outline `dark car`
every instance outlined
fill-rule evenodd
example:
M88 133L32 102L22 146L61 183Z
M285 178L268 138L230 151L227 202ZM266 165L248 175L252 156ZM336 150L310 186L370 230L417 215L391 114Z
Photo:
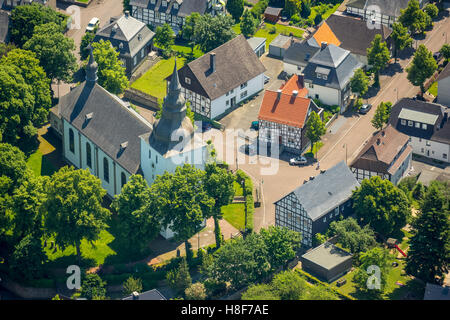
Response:
M212 127L212 125L210 123L206 122L202 122L202 131L204 132L209 131Z
M433 58L437 61L439 61L442 57L443 56L441 52L437 51L439 52L437 52L433 54Z
M372 107L372 105L370 104L363 104L359 110L359 113L362 114L367 114Z
M250 128L257 131L258 129L259 131L259 123L258 121L254 121L251 123L251 127Z

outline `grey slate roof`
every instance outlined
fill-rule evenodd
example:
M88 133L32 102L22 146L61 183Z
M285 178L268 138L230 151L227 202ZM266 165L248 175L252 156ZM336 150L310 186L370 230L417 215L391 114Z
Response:
M5 11L1 10L0 11L0 43L3 42L5 43L8 42L9 36L9 24L10 20L9 13Z
M116 48L120 55L133 57L144 47L151 41L155 34L146 25L146 24L136 19L129 15L124 15L117 19L116 19L99 30L96 34L94 41L97 42L101 39L110 41L112 45ZM123 48L119 48L121 44Z
M127 107L122 100L107 91L96 83L91 83L83 82L83 83L61 98L58 107L61 116L90 140L132 175L138 171L140 164L140 135L152 131L152 126L130 108ZM128 140L128 146L122 152L120 145ZM92 119L86 121L86 114L93 113Z
M398 17L400 14L400 10L406 8L408 4L409 0L352 0L347 3L347 7L353 7L361 9L366 9L370 6L378 6L380 9L380 13L385 15Z
M320 217L350 198L354 189L360 185L351 171L347 166L343 160L336 165L325 172L317 176L313 179L296 188L293 192L310 218L314 221L320 218Z
M320 48L315 46L311 46L306 42L299 43L295 41L285 52L283 60L284 62L299 65L306 65L311 58Z
M364 9L366 1L367 0L351 0L345 5L348 7L354 7L360 9Z
M167 300L157 289L154 289L147 291L139 294L139 295L136 300ZM129 296L122 299L123 300L134 300L132 295Z
M264 13L265 14L270 15L277 16L281 13L282 9L282 8L271 7L267 7Z
M348 51L331 44L329 44L326 48L319 51L312 57L304 70L305 79L307 82L311 82L318 85L342 90L348 83L353 75L355 70L363 66L362 62L360 61ZM326 80L321 78L317 78L316 71L317 67L324 67L331 70Z
M148 9L152 10L156 12L160 12L169 13L181 17L185 17L189 16L193 12L197 12L201 14L206 13L207 9L207 0L183 0L180 6L176 10L173 5L177 0L168 0L167 6L163 7L162 4L162 0L156 0L154 5L150 0L130 0L130 5Z
M212 100L220 97L241 84L246 82L265 72L266 69L243 35L240 35L218 47L186 65L178 71L180 82L183 87L207 97ZM212 74L210 60L211 53L215 53L216 57L216 68ZM190 85L185 82L186 76L192 79ZM165 80L171 80L169 75Z
M312 262L326 269L326 270L330 270L344 262L352 258L352 254L334 245L329 242L326 242L304 254L301 258Z

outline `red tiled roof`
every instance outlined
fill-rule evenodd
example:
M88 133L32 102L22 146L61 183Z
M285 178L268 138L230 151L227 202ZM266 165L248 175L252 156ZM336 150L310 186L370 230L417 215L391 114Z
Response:
M308 93L308 91L303 85L299 83L298 79L298 75L294 75L280 88L282 91L282 93L291 95L294 90L298 90L298 96L302 97L306 97Z
M258 119L287 125L300 128L304 126L307 113L311 100L300 96L294 98L291 94L281 93L280 99L277 99L278 93L274 91L267 90L264 95L260 109Z

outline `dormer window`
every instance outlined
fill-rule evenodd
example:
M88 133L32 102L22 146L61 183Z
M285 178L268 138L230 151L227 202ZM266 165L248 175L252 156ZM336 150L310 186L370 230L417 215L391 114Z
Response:
M140 34L138 34L138 40L141 41L142 39L142 35Z
M167 1L162 1L162 6L165 7L167 6Z
M187 84L191 84L191 79L189 77L185 77L185 83Z
M401 120L401 125L406 125L406 120L402 119Z
M427 124L422 124L422 128L423 130L427 130Z
M176 3L174 3L173 6L174 9L178 9L178 4Z

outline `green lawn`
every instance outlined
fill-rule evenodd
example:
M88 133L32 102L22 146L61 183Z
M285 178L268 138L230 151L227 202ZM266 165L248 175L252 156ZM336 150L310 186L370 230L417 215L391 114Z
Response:
M238 196L243 196L243 191L242 187L238 182L234 181L233 183L234 191L235 189L235 194L236 198Z
M335 12L340 5L342 3L339 3L333 6L328 5L328 8L324 14L322 14L323 21L324 20L326 20L329 16ZM310 19L314 20L314 19L318 12L320 7L322 6L318 5L311 8L311 13L309 17ZM328 4L323 4L324 6Z
M245 214L244 203L233 203L226 206L222 207L222 210L223 218L228 222L234 227L240 230L243 230L245 225ZM247 226L252 228L253 226L253 217L250 213L247 219Z
M428 92L429 93L436 97L438 94L438 83L437 81L435 82L429 87Z
M174 50L181 53L187 54L191 52L191 48L186 44L180 42L173 45L172 48ZM195 46L194 49L194 57L197 58L198 58L204 54L202 50L198 47L200 46Z
M160 61L150 69L141 77L132 84L131 87L137 89L155 97L161 100L165 97L166 93L166 83L165 78L169 76L173 71L175 58L171 57L170 59L165 59ZM177 68L179 69L185 65L185 59L177 58Z
M39 149L32 154L30 156L27 161L28 167L33 171L36 176L45 175L49 176L53 174L56 170L56 169L53 165L42 153Z

